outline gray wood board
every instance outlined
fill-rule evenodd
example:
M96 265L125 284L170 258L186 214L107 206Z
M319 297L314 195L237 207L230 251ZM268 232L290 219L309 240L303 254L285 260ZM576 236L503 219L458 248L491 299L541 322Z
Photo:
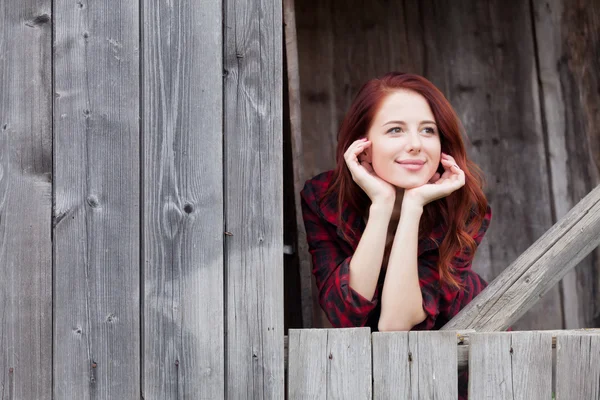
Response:
M521 316L571 269L600 243L600 185L582 200L512 264L478 296L441 329L451 330L462 329L474 329L479 332L505 330Z
M319 310L317 298L313 305L313 294L316 290L312 276L312 263L306 238L306 234L302 216L300 193L307 178L304 169L303 143L302 134L300 79L299 72L298 43L296 25L295 0L283 0L285 32L285 43L287 67L287 79L292 156L294 191L294 199L297 233L297 251L301 296L302 327L311 329L314 325L313 318L313 310Z
M550 399L552 395L552 334L540 332L504 332L502 333L475 333L470 335L469 358L469 397L475 399L521 399L525 400L534 399Z
M372 399L371 336L369 328L347 328L345 329L326 329L290 330L289 343L289 367L288 394L290 399Z
M155 0L144 0L143 5L143 68L142 72L143 126L142 172L143 192L143 326L142 373L143 397L150 399L215 399L224 397L224 387L223 204L223 159L222 6L221 1L208 2L199 7L188 2L170 4Z
M140 162L139 11L138 2L120 2L109 7L106 2L76 2L60 0L54 2L54 152L55 213L54 228L54 399L124 399L139 398L141 390L140 383Z
M456 332L445 332L434 331L430 332L413 332L373 333L373 399L385 399L396 398L401 394L406 394L400 398L419 400L427 398L444 399L456 399L458 394L457 377L457 339Z
M562 217L582 198L600 182L598 174L600 164L593 160L600 160L600 148L597 144L597 131L595 127L600 121L597 111L600 106L600 94L595 90L589 90L600 83L597 72L600 68L600 59L589 56L600 52L600 26L597 22L600 17L600 4L596 1L566 2L562 0L540 1L532 1L534 19L542 116L547 142L547 151L551 174L555 219ZM567 329L596 326L600 325L600 259L598 249L581 261L577 267L566 275L562 282L565 323Z
M52 247L50 223L52 210L52 125L51 0L19 1L12 0L0 7L0 167L0 290L1 328L0 349L0 384L3 399L52 399Z
M280 1L236 1L226 1L224 20L224 147L225 229L228 233L225 240L226 322L225 394L227 399L280 399L284 397L283 320L283 215L282 192L283 183L282 136L282 30L282 9Z
M568 334L557 336L556 361L556 400L578 399L595 400L600 399L600 334L592 335Z

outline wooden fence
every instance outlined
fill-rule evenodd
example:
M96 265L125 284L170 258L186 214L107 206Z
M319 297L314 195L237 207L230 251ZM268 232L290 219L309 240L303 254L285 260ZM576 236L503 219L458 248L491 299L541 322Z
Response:
M77 0L3 0L0 9L0 277L0 398L13 400L74 399L280 399L284 397L283 333L282 114L282 8L280 0L141 1Z
M323 329L289 330L288 378L287 393L289 399L351 399L355 400L380 399L441 399L456 400L458 391L458 372L468 369L469 399L514 399L543 400L600 399L600 331L536 331L477 333L458 333L454 331L371 333L369 328L350 328L346 329Z

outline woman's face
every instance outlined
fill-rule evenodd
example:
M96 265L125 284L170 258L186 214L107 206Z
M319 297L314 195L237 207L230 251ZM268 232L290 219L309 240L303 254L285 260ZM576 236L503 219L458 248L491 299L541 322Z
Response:
M365 150L367 161L371 162L375 173L381 178L399 188L408 189L424 185L432 178L439 166L441 155L441 145L439 132L432 112L425 98L416 92L405 90L398 90L388 95L383 101L373 120L372 124L367 134L367 138L372 142L371 146Z

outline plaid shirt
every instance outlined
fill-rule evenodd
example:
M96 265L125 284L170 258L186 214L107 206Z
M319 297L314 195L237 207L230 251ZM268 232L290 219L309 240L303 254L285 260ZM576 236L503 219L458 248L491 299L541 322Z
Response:
M313 271L319 291L319 300L321 307L334 327L356 327L369 326L373 331L377 331L380 309L380 300L385 274L385 265L381 271L373 299L365 298L349 286L349 267L350 261L357 247L366 224L359 214L344 206L342 218L357 234L338 226L336 204L337 196L331 195L319 205L319 201L331 182L333 171L326 171L307 181L301 193L301 202L309 249L312 256ZM413 327L413 330L432 330L440 328L453 317L488 285L477 273L471 270L472 255L460 252L454 258L452 263L457 275L465 286L465 290L459 290L440 285L437 264L439 257L439 247L446 233L441 225L434 228L430 237L418 240L418 272L423 301L423 308L427 316L425 320ZM489 225L491 218L491 209L488 207L482 226L473 239L479 245ZM344 232L351 240L344 240Z

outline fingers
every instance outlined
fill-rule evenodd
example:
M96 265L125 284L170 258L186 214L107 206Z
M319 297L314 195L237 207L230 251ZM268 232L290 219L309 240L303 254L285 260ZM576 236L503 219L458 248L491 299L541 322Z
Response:
M371 145L371 141L365 140L360 139L353 142L345 152L344 157L348 165L352 164L360 166L362 161L359 159L360 152L361 154L365 149Z
M464 185L465 181L465 176L464 172L458 165L453 157L447 154L443 153L442 154L441 162L445 170L445 171L440 180L441 181L447 179L454 181L460 184L460 186Z

